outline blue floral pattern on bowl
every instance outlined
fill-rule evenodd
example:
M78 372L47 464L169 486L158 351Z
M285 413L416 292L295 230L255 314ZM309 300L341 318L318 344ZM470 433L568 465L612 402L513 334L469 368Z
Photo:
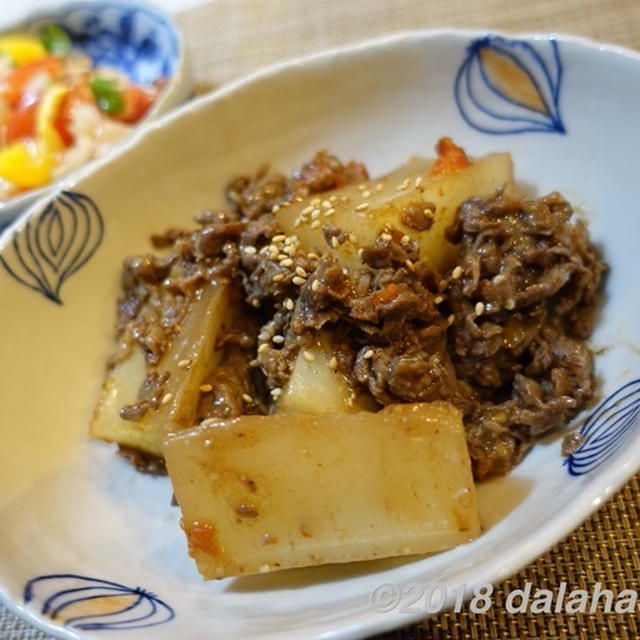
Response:
M561 117L559 104L563 70L557 41L552 38L541 41L531 42L491 35L471 41L455 79L454 90L456 104L463 119L476 130L490 134L509 134L539 132L564 134L566 130Z
M49 10L36 19L28 22L29 31L38 32L44 23L54 21L64 26L70 34L75 47L91 58L96 66L108 66L124 72L137 84L150 85L162 78L171 76L176 70L179 60L179 42L176 29L161 12L137 3L109 2L97 3L87 2L68 5L62 10Z
M578 432L582 437L582 441L578 449L564 459L564 463L567 467L569 474L575 476L583 475L592 471L601 465L627 441L629 436L640 427L640 378L627 383L606 398L596 409Z
M92 630L96 631L137 629L160 625L170 621L176 617L172 607L150 592L138 587L132 588L115 582L73 574L52 574L36 577L26 584L23 596L25 603L38 601L40 614L58 622L62 622L65 627L77 630Z
M104 231L104 222L99 209L92 199L85 195L75 191L62 191L51 200L39 215L32 216L22 228L15 229L6 250L0 257L0 263L11 277L27 287L43 294L47 299L62 305L60 290L65 281L87 263L102 242Z

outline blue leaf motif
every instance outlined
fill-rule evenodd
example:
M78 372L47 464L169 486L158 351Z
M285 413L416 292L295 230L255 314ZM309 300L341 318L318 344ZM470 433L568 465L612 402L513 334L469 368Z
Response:
M570 475L577 476L588 473L603 463L624 444L629 436L640 427L640 378L627 383L609 396L599 405L579 431L583 439L578 449L564 459L565 464Z
M137 629L160 625L174 619L175 613L171 607L152 593L138 587L132 588L115 582L73 574L52 574L36 577L26 584L23 597L26 603L36 601L40 602L40 613L62 623L66 627L78 630L94 630L99 631Z
M461 115L470 126L482 132L492 134L510 134L530 132L566 133L560 112L559 103L563 70L557 40L550 39L533 44L525 41L490 35L471 42L456 76L454 90L456 103Z
M101 243L104 232L103 218L98 208L91 198L78 192L63 191L51 200L39 216L30 217L23 228L15 230L11 241L0 256L0 263L13 278L33 290L41 293L50 300L61 305L60 290L65 281L82 267L93 255Z

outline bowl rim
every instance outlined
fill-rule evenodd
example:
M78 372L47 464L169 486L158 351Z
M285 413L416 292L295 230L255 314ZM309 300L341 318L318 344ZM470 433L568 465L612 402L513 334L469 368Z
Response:
M138 7L163 18L176 40L177 48L176 67L162 93L142 119L141 124L134 127L134 132L151 119L156 118L159 110L176 87L181 74L185 74L188 56L184 37L174 18L171 14L160 7L144 0L76 0L59 5L37 8L29 11L17 21L4 25L0 29L0 35L27 28L36 21L63 15L74 9L114 7L133 10ZM79 168L44 185L21 192L4 201L0 201L0 218L10 209L26 206L25 213L40 197L51 196L58 192L56 187L68 178L73 179L77 173L101 158L93 158ZM117 143L111 148L116 148L122 143Z
M136 146L154 131L169 125L183 117L205 109L209 104L217 101L252 83L304 66L328 61L335 57L372 49L382 50L404 42L419 42L447 36L463 40L491 35L545 42L551 38L577 45L585 49L615 54L640 64L640 52L619 45L602 43L590 38L557 32L510 32L488 29L442 29L404 30L387 35L339 46L265 66L183 104L152 121L144 123L125 141L99 158L57 182L52 192L40 198L6 228L0 236L0 253L9 243L14 231L23 227L30 218L38 214L54 196L99 171ZM562 515L542 520L533 537L527 537L523 546L511 546L502 551L500 567L488 557L465 572L465 584L471 585L489 582L495 584L505 580L527 566L572 532L616 494L618 490L640 470L640 435L595 474L582 476L582 488L566 507ZM381 633L416 623L430 615L423 612L398 614L394 612L377 617L366 611L352 615L342 629L308 636L320 640L356 640L374 633ZM0 577L0 599L7 608L41 630L59 638L79 638L72 630L63 630L38 617L22 603L8 599ZM447 607L452 603L447 599Z

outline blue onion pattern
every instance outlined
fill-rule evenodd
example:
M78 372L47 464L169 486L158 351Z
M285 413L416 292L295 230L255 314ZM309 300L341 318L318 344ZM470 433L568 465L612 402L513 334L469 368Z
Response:
M101 243L104 232L104 224L100 211L91 198L78 192L63 191L51 200L40 215L31 217L22 228L16 229L0 257L0 263L14 279L58 304L62 304L60 290L65 281L87 263Z
M561 117L559 104L563 70L557 40L551 39L532 43L521 40L489 35L472 41L467 50L465 58L456 76L454 89L456 103L463 118L472 127L487 134L512 134L530 132L540 132L564 134L566 130Z
M171 607L152 593L138 587L132 588L115 582L71 574L52 574L40 576L31 580L26 584L23 596L25 603L38 602L40 607L40 613L56 621L62 622L65 627L78 630L118 630L137 629L160 625L174 619L175 613Z
M118 69L128 75L133 82L148 86L161 78L171 76L176 69L179 57L179 43L175 28L162 13L150 7L114 1L102 3L76 3L65 6L63 10L42 12L43 18L31 23L28 28L37 33L44 23L54 21L63 25L70 33L74 46L91 58L95 66L107 66Z
M636 379L624 385L604 400L592 414L579 431L580 435L584 438L579 448L564 459L564 463L567 467L569 473L574 476L586 474L602 464L627 441L628 437L640 427L640 379Z

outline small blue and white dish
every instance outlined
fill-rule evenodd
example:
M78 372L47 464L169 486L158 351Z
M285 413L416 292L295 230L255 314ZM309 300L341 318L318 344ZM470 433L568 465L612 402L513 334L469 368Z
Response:
M163 79L165 83L161 92L144 119L152 118L174 107L189 97L192 91L192 80L189 71L184 42L180 32L170 16L163 10L143 2L129 2L114 0L99 0L67 3L32 14L17 24L5 29L6 34L19 31L37 33L44 24L53 22L62 25L71 37L74 48L89 57L95 65L113 68L126 74L134 84L151 87L156 81ZM0 203L0 226L9 222L40 197L56 189L55 181L42 187L26 191Z

